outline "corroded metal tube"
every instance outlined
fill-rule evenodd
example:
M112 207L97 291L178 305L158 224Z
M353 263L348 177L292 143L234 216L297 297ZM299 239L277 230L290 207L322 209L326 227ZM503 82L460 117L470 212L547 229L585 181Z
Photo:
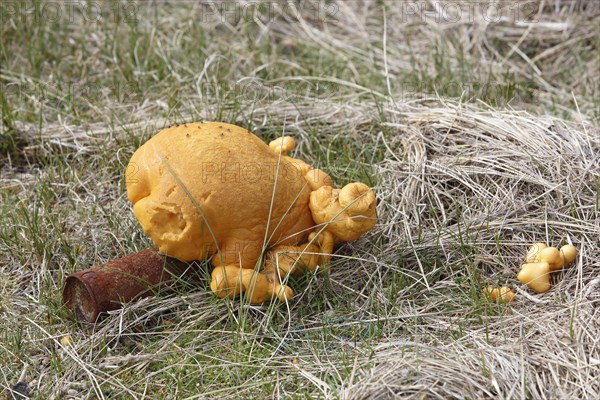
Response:
M139 296L152 294L151 289L171 281L174 276L181 276L189 268L188 264L166 256L159 254L156 249L147 249L119 259L72 274L67 277L63 291L63 303L74 312L77 319L82 322L94 323L100 313L120 308L123 304Z

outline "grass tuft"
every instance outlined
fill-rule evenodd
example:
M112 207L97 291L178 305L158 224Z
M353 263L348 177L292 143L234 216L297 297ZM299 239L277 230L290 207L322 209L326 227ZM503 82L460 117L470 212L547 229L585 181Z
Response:
M547 398L599 398L599 298L600 125L599 3L574 0L497 3L498 16L485 15L485 3L415 2L416 12L389 0L358 2L301 3L299 14L271 3L229 2L192 2L97 2L101 20L84 3L39 1L0 4L0 243L0 396L7 396L18 382L27 382L33 398L121 399L266 398ZM338 187L357 179L371 185L377 194L379 223L357 242L342 244L326 270L290 281L298 294L287 307L257 306L220 300L210 294L208 266L200 262L198 284L181 283L153 298L140 299L109 315L88 332L79 328L60 300L65 275L149 247L125 197L125 167L132 153L153 134L172 123L218 120L242 125L267 141L289 133L300 143L294 155L330 173ZM520 285L515 277L529 245L539 240L557 246L572 242L581 252L576 264L553 276L553 289L539 296ZM511 286L518 300L508 305L487 301L480 291L489 284ZM457 19L449 17L453 3L464 10ZM62 7L60 17L53 18L52 7Z

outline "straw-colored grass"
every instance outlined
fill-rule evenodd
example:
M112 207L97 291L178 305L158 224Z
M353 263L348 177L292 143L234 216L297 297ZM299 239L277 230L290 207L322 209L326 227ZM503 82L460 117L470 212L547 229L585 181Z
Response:
M251 2L219 4L183 2L95 3L105 17L99 22L78 3L37 3L40 19L31 4L15 10L2 3L0 54L1 114L0 160L0 395L8 395L18 382L26 382L32 399L345 398L349 399L440 398L596 399L600 397L600 249L600 128L597 119L600 114L600 7L596 1L546 1L481 3L366 1L303 3L300 14L266 1L253 19ZM339 186L358 179L374 187L378 201L378 225L358 241L341 245L327 270L292 282L300 290L289 306L252 306L218 299L209 292L207 264L197 263L201 282L175 285L174 291L134 302L102 319L91 332L81 328L62 305L61 290L65 275L151 246L136 222L125 194L123 171L134 149L163 127L180 121L219 120L242 125L267 140L285 133L295 136L300 145L295 155L329 172ZM529 245L538 240L556 246L572 242L580 251L576 264L552 276L552 290L536 295L515 279ZM510 305L495 304L481 294L488 284L510 286L518 296ZM62 7L62 18L52 19L49 7ZM460 18L448 14L460 6ZM73 344L60 344L67 334Z

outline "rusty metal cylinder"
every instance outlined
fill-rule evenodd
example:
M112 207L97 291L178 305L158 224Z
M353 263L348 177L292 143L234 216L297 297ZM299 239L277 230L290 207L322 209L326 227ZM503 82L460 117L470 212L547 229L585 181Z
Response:
M171 281L173 277L181 276L189 268L188 264L160 254L156 249L147 249L119 259L72 274L67 277L63 291L63 303L74 312L77 319L82 322L94 323L100 313L120 308L125 303L137 297L152 294L152 290Z

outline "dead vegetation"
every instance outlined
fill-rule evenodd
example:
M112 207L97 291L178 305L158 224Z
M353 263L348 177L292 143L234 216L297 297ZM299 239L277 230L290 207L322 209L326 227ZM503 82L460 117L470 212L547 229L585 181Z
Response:
M335 2L319 7L306 1L300 14L269 3L271 13L240 17L212 3L137 3L133 21L114 19L96 25L77 13L72 21L23 26L15 17L3 25L0 79L3 88L0 193L0 391L4 395L19 381L28 382L32 398L138 399L163 398L394 398L598 398L600 391L599 239L600 135L598 2L558 0L492 4L418 2ZM91 333L81 329L61 305L60 289L66 274L148 247L124 196L123 169L138 144L167 124L204 119L237 123L269 139L284 130L300 141L299 156L329 172L338 184L361 179L376 188L380 221L374 232L339 249L329 271L295 282L303 289L288 307L255 307L214 299L206 284L178 286L175 292L137 301L103 319ZM537 241L575 244L581 253L575 265L553 277L553 289L539 296L519 284L516 274L529 245ZM488 302L480 292L488 284L510 285L518 299L507 306ZM88 89L68 96L69 79ZM59 343L64 334L72 337L72 346ZM450 14L456 4L463 10L457 19Z

